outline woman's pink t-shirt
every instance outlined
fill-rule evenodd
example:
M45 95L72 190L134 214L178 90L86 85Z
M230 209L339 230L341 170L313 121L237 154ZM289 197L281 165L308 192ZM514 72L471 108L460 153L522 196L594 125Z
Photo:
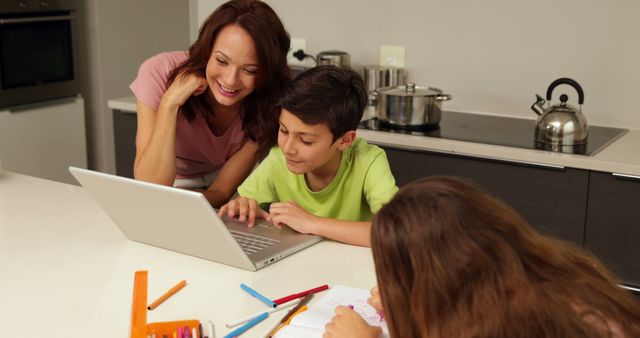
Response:
M176 137L176 178L192 178L205 176L219 170L230 157L242 147L244 140L244 134L240 115L223 135L217 136L212 133L203 114L197 114L194 120L189 122L179 113L177 118ZM138 100L155 111L158 109L161 99L168 87L167 83L170 72L187 59L188 53L184 51L164 52L150 58L141 65L136 79L131 83L130 88Z

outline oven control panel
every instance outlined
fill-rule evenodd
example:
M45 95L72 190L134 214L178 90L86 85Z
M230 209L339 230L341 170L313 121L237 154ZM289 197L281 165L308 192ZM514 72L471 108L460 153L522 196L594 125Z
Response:
M0 15L13 14L17 14L27 12L58 11L59 10L72 10L76 8L76 0L15 0L11 1L4 1L0 2Z

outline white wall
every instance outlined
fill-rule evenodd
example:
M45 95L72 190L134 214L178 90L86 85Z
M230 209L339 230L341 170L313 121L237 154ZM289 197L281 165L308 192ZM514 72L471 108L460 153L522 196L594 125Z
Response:
M406 46L406 67L411 81L440 88L453 96L453 100L444 104L445 109L482 112L536 118L530 108L536 93L544 96L549 83L560 77L571 77L581 84L585 93L584 113L590 124L640 129L640 112L636 98L639 89L640 65L640 0L541 0L533 2L513 0L457 1L414 0L378 1L355 0L267 0L283 21L291 36L307 39L307 53L315 54L321 50L338 49L351 53L352 66L361 71L363 65L379 63L379 44ZM223 1L197 0L198 23L192 23L192 32ZM577 106L577 95L568 87L560 86L554 98L565 92Z
M127 87L135 77L139 66L144 60L161 51L188 49L189 44L190 24L188 2L169 0L138 0L134 1L120 0L89 0L79 2L82 6L79 11L81 18L81 76L83 84L82 93L86 100L87 122L87 133L89 152L89 167L115 174L114 136L111 110L107 106L107 100L133 95Z

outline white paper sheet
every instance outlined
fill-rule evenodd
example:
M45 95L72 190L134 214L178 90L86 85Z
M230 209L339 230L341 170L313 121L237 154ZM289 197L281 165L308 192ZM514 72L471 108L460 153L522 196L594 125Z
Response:
M366 321L371 325L380 326L383 330L383 337L388 337L388 329L385 320L380 321L380 318L376 311L366 301L370 295L369 290L358 288L354 288L340 285L336 285L329 290L321 299L307 310L294 317L291 321L290 325L282 329L276 334L275 338L287 338L291 337L300 338L320 338L324 332L324 327L331 319L335 314L335 307L339 305L347 306L352 305L354 310Z

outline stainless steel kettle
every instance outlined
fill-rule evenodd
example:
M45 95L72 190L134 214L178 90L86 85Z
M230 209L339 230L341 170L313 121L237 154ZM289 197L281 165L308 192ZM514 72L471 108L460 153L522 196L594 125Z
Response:
M539 116L536 123L535 130L535 141L546 145L557 146L576 146L586 144L588 136L588 125L586 119L582 113L581 108L584 101L584 94L581 86L575 81L569 78L561 78L552 82L547 90L546 101L540 96L536 95L537 100L530 108ZM551 106L550 102L545 109L544 104L552 99L552 93L555 88L562 84L570 85L577 91L580 108L576 108L566 103L569 97L565 94L560 95L560 104Z

